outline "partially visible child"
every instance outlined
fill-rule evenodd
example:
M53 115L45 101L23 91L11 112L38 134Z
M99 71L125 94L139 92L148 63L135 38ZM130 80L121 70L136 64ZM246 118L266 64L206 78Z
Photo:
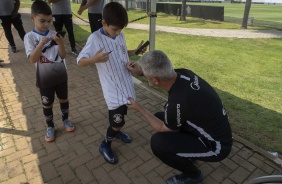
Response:
M134 85L131 73L127 69L126 65L129 61L129 56L135 55L135 50L128 51L123 33L121 32L123 28L127 26L128 22L128 16L124 7L120 4L116 2L111 2L106 4L103 10L103 14L102 23L103 27L91 34L88 39L86 44L80 53L77 59L78 66L84 66L96 64L97 69L104 96L109 112L109 119L110 125L107 130L106 135L100 146L99 150L107 162L111 164L116 164L118 160L111 148L111 143L114 137L121 139L124 143L129 143L133 140L130 136L120 130L124 126L125 122L124 116L127 114L127 108L126 104L130 103L127 98L131 96L135 99L135 94ZM138 47L140 47L143 42Z
M48 128L45 137L45 141L50 142L55 139L55 128L53 120L53 110L52 110L54 99L56 94L59 99L62 116L62 122L68 132L74 131L74 126L68 119L69 111L68 90L66 64L65 62L66 52L64 44L64 38L60 35L56 35L56 31L49 30L52 20L52 12L48 4L44 1L36 0L31 7L31 19L34 24L33 30L25 35L24 40L26 54L29 60L33 63L35 63L36 71L36 83L40 90L40 93L43 106L43 111Z

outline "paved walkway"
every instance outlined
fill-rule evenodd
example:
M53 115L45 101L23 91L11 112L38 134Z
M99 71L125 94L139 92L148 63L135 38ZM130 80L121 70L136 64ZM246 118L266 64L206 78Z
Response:
M135 139L129 144L125 144L119 141L113 141L113 148L117 153L119 160L118 165L111 165L106 163L98 150L99 145L104 136L108 123L107 117L108 113L102 93L95 66L81 68L76 65L76 57L70 54L67 55L67 60L69 79L70 119L74 122L76 129L74 133L66 133L60 121L60 113L58 103L54 104L54 118L57 131L56 142L48 143L44 141L46 127L42 113L42 109L38 91L35 86L35 68L26 58L23 44L18 35L14 34L19 52L15 54L10 52L7 41L0 28L0 59L4 59L4 67L0 69L0 184L17 184L21 183L38 184L59 184L63 183L74 184L91 184L96 183L105 184L109 183L126 184L144 184L148 183L157 184L164 184L166 179L178 172L161 163L152 153L150 149L150 138L153 132L152 128L144 120L138 112L129 110L124 129ZM240 184L252 178L265 175L282 174L281 159L276 159L265 151L254 146L234 134L234 145L231 153L224 161L217 163L196 162L197 166L201 169L205 177L204 184ZM136 84L136 90L138 101L153 112L161 110L165 101L164 97L149 90L141 84ZM25 28L28 32L33 27L27 13L22 14ZM66 40L67 51L71 51L67 40Z
M238 30L226 29L208 29L188 28L173 27L161 26L156 26L156 31L160 31L167 32L182 34L201 36L221 37L230 38L282 38L282 31L274 30L250 30L242 29ZM149 25L143 24L133 23L129 23L127 27L127 28L145 30L149 30ZM81 25L88 25L88 20L82 20L78 18L74 18L73 20L76 24Z

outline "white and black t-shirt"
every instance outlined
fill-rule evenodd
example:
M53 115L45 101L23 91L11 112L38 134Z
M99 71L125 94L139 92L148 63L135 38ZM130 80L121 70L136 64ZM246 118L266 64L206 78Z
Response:
M51 41L50 40L43 48L42 53L40 58L39 61L35 63L36 69L37 79L37 83L38 87L43 88L47 88L58 85L59 84L67 81L67 76L65 59L62 59L59 55L58 49L58 45L54 45L50 47L50 45ZM52 39L52 36L56 34L56 32L51 30L47 30L45 34L42 34L33 30L25 35L24 39L24 43L27 57L29 58L31 53L32 53L43 37L47 37Z
M103 9L105 2L105 0L97 0L93 5L88 8L88 13L95 14L102 14ZM91 1L92 0L87 0L87 3Z
M1 1L0 12L0 17L3 16L11 16L12 14L13 9L14 11L15 4L14 0L1 0L0 3Z
M124 34L122 33L114 39L107 36L103 34L102 28L90 34L86 44L80 53L77 59L77 63L81 58L89 58L93 56L96 52L102 48L104 48L103 52L111 52L109 56L109 61L102 63L96 63L97 69L105 100L107 104L109 110L113 110L125 104L131 103L129 102L128 97L135 99L135 94L134 85L131 73L128 70L126 66L129 60Z
M52 5L52 15L71 15L72 13L71 9L70 0L59 0L61 1L53 2Z

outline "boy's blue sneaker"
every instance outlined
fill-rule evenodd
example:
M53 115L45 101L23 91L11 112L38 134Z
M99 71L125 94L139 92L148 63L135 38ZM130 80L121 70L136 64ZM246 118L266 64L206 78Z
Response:
M125 132L119 131L117 135L115 136L118 140L119 139L125 143L131 143L132 142L132 138L127 134Z
M46 132L45 139L46 142L50 142L54 140L55 138L55 127L48 127Z
M100 152L103 156L106 161L107 162L111 164L116 164L118 161L117 157L115 155L112 151L111 146L107 145L103 140L102 142L99 149Z
M64 125L67 132L73 132L74 130L74 125L71 123L72 122L67 119L66 118L63 122L63 126Z
M167 179L167 184L197 184L202 182L204 178L203 177L202 172L198 177L194 178L191 178L184 173L181 173L183 174L173 176Z

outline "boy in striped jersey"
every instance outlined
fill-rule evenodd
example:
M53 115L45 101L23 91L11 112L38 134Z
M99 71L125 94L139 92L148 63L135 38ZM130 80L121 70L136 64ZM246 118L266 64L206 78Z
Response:
M99 150L109 164L116 164L118 160L111 148L111 143L114 137L121 139L124 143L130 143L132 140L130 136L119 130L124 126L125 122L124 117L127 113L127 104L131 102L127 100L129 96L135 98L135 94L134 85L131 74L128 70L126 66L129 60L129 56L135 55L135 51L142 45L143 40L136 50L127 50L124 34L121 32L123 28L127 26L128 22L128 17L125 8L120 4L116 2L111 2L104 6L102 23L103 27L91 34L88 39L86 44L80 53L77 59L78 66L86 66L94 64L96 65L105 100L109 110L109 119L110 125L107 130L106 135L100 146ZM147 49L145 48L143 52Z

